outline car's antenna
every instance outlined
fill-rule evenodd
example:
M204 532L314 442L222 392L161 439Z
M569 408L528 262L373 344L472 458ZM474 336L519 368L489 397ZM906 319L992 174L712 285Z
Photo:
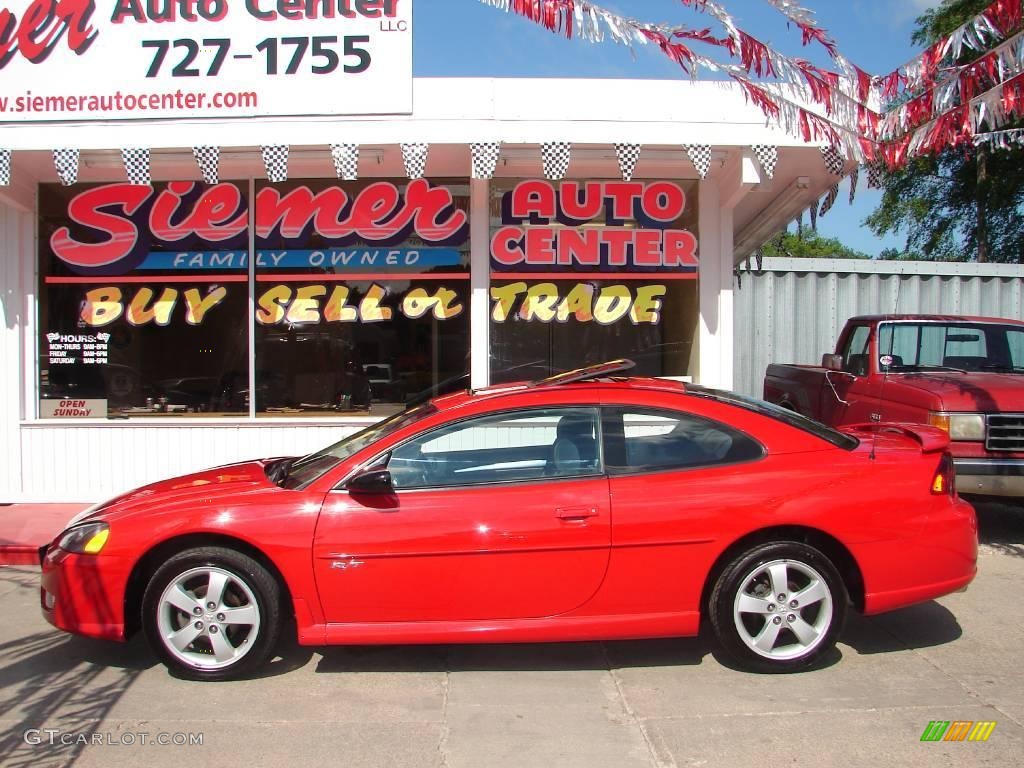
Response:
M888 352L884 354L879 347L877 360L879 367L883 368L882 375L882 383L879 389L877 409L876 414L880 423L884 398L884 392L893 359L893 353L896 327L892 326L890 335ZM896 273L897 282L893 316L898 315L903 271ZM874 461L876 456L877 438L879 430L877 428L872 431L872 444L869 460ZM881 342L881 323L876 329L877 343ZM883 323L890 316L883 314ZM883 366L881 361L887 358L888 362Z

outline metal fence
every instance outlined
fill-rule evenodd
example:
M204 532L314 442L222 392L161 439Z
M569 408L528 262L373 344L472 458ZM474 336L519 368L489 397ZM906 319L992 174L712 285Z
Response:
M764 260L759 271L742 271L734 279L734 389L738 392L760 397L766 365L777 362L819 364L822 353L832 350L847 319L857 315L899 313L974 315L1024 319L1024 266L960 263L777 258Z

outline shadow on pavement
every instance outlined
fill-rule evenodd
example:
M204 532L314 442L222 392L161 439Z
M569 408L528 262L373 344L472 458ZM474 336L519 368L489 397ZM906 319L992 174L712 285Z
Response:
M938 602L931 601L877 616L865 617L859 614L850 614L840 641L852 647L860 654L888 653L939 646L955 641L962 636L962 629L954 614Z
M42 733L43 744L26 744L25 733L31 729L63 729L76 733L91 733L140 674L154 663L144 645L139 640L126 645L88 639L48 630L9 639L0 644L0 710L5 720L5 730L0 736L0 762L7 768L72 765L85 748L85 744L51 745ZM17 583L19 588L31 590L34 599L38 600L38 573L3 569L0 574L3 581Z
M967 496L964 498L975 507L979 525L979 541L984 547L1002 554L1024 558L1024 503L1016 501L995 500L990 497Z

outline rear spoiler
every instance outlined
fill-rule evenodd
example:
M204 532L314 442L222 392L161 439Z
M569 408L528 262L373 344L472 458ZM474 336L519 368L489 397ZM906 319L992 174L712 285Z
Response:
M877 434L896 433L901 434L914 440L920 444L922 453L928 453L939 452L947 449L949 444L949 436L947 432L936 427L926 425L905 423L887 423L867 423L844 426L841 431L860 437Z

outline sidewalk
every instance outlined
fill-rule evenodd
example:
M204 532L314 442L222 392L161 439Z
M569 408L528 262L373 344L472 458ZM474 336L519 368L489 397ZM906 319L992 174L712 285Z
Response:
M38 549L52 540L75 514L88 506L84 503L71 503L67 504L16 504L0 506L0 565L39 565Z

